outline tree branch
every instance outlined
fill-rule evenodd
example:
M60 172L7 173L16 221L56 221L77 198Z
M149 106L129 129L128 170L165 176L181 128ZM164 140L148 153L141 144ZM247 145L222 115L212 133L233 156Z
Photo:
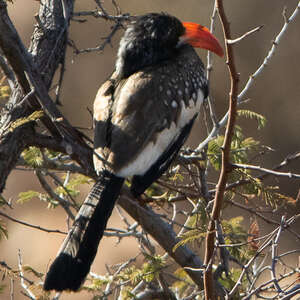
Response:
M239 164L235 163L236 164L232 164L232 166L233 168L249 170L253 170L268 174L280 177L286 177L291 178L300 179L300 174L297 174L289 172L280 172L254 165L243 164Z
M203 268L203 264L199 257L185 245L180 246L174 252L173 250L175 246L180 240L176 235L171 226L165 222L155 213L148 207L144 208L140 206L136 200L132 200L131 194L127 188L124 188L118 202L129 214L133 218L156 240L159 244L181 267L185 269L188 274L197 285L201 288L203 288L203 278L202 273L199 269ZM225 296L221 286L215 281L216 292L221 299Z
M231 85L229 95L229 112L228 110L229 117L226 129L224 140L222 147L222 162L221 171L217 186L211 218L209 222L206 238L204 263L206 267L204 275L205 299L216 299L215 291L213 282L212 265L213 256L215 247L214 248L215 240L215 226L216 222L219 222L220 212L222 207L224 194L227 182L229 172L231 171L230 164L230 160L229 156L231 147L231 143L234 131L234 127L236 118L237 102L238 90L239 76L236 70L233 48L232 45L227 43L227 41L231 39L230 25L227 19L224 9L222 0L217 0L217 7L224 34L224 38L226 42L226 64L227 63L230 76Z
M0 215L5 218L11 220L11 221L28 227L36 229L47 232L47 233L51 233L68 234L65 232L63 232L59 230L53 230L41 227L41 226L34 225L18 219L12 217L6 214L1 211L0 210Z
M48 0L41 1L39 17L41 25L35 27L29 54L22 43L7 13L6 1L0 0L0 47L8 62L12 68L17 78L16 87L12 92L10 99L6 107L2 112L0 126L0 156L1 160L0 171L0 193L3 189L7 178L9 174L14 167L21 153L27 147L27 139L35 133L33 122L29 122L11 131L10 124L20 118L23 118L31 114L34 110L39 109L43 106L50 117L43 117L42 120L51 133L57 144L61 144L65 151L71 153L75 160L79 161L84 166L91 166L88 160L92 158L85 155L81 158L72 153L74 147L81 147L84 153L87 147L76 130L73 129L59 112L47 94L47 90L50 86L55 72L64 54L64 49L66 45L65 27L66 23L63 15L60 1ZM73 0L67 0L68 10L73 11ZM29 99L20 103L26 94L33 92ZM58 130L64 133L63 139ZM73 137L77 137L76 138L72 145Z

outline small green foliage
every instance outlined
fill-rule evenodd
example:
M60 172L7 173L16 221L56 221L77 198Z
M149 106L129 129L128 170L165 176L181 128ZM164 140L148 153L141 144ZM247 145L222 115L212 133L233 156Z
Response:
M180 238L182 239L172 248L173 252L175 252L177 248L188 243L190 243L200 239L202 240L204 239L206 235L206 231L205 228L201 228L201 230L197 228L195 229L189 230L181 235Z
M0 100L5 100L9 97L11 92L9 86L1 86L0 84Z
M128 286L123 286L120 292L120 294L119 299L126 300L136 299L135 295L131 292L132 289Z
M262 115L252 111L248 110L243 110L241 109L237 111L237 115L240 117L243 117L256 120L258 124L258 129L263 129L261 128L265 127L267 121L265 117Z
M11 123L10 127L10 131L14 131L17 127L21 126L29 122L37 121L39 119L44 115L43 111L35 111L27 117L17 119L17 120Z
M239 278L242 270L238 269L232 268L229 273L229 276L220 278L219 281L227 290L232 290ZM245 291L245 287L247 286L247 280L245 276L243 276L241 284L236 292L231 299L235 300L239 300L241 299L240 294L243 291Z
M180 296L181 297L180 299L185 297L189 295L187 294L186 296L185 291L189 292L189 287L193 285L194 285L194 283L191 279L187 273L183 268L179 268L172 274L179 279L175 281L172 285L172 290L176 291Z
M1 218L0 221L0 241L2 238L6 238L7 240L8 236L8 232L6 228L5 224L2 220Z
M0 100L6 100L10 95L11 91L9 86L5 84L6 76L3 76L0 80Z
M40 149L32 146L26 149L22 152L22 156L28 166L35 168L40 167L43 163L43 157Z
M242 225L243 219L244 218L241 216L235 217L228 220L223 220L222 223L224 234L225 242L227 245L245 243L245 245L241 246L229 247L227 248L231 255L236 258L240 261L244 262L247 261L248 255L247 251L249 250L246 244L248 236L248 234Z
M163 192L162 188L158 184L154 182L145 192L145 193L147 196L147 197L151 198L162 194Z
M3 292L6 287L5 285L1 284L0 285L0 294L3 293Z
M119 278L125 281L131 280L129 281L133 284L135 284L141 281L143 278L142 270L137 268L136 266L132 266L127 268L126 268L119 274Z
M46 194L31 190L30 190L26 192L21 192L19 193L17 202L21 204L23 204L30 201L35 198L37 198L41 201L49 203L48 204L48 208L53 208L59 205L58 201L55 200L50 197Z
M144 253L143 254L147 260L148 261L143 264L141 268L137 268L136 266L133 266L126 268L119 273L118 278L122 280L123 281L129 281L132 283L131 284L135 285L141 281L141 280L145 280L146 282L150 282L157 278L158 275L161 270L165 265L165 261L162 256L158 255L151 256L151 255Z
M239 169L232 172L238 174L240 180L244 179L249 181L249 183L244 185L240 188L236 189L242 194L247 194L259 198L268 205L273 208L277 208L283 203L285 203L290 200L290 198L278 192L279 188L278 186L265 186L263 182L259 179L253 177L249 171Z
M79 195L80 193L81 192L77 189L79 185L90 183L91 181L89 177L79 174L77 174L69 180L67 184L64 187L60 186L55 189L55 192L58 194L62 194L66 196L69 195L73 197L75 197Z
M143 275L143 279L147 282L150 282L154 280L158 275L161 270L165 265L165 261L162 256L158 255L154 255L154 256L144 253L145 258L149 261L148 262L143 264L142 271Z
M34 198L40 198L41 194L42 193L36 192L38 191L29 190L25 192L21 192L19 193L17 202L23 204L33 199Z
M186 223L186 226L190 228L196 228L200 227L203 228L204 232L206 230L207 218L207 214L205 208L205 204L206 203L202 202L197 206L199 206L198 213L194 213L193 215L189 217Z
M91 283L82 287L82 289L89 291L100 291L103 286L107 284L112 282L113 281L113 277L108 275L106 276L97 276L97 278L94 278L94 276L91 280Z
M246 138L243 134L240 126L235 126L234 134L232 138L230 157L232 163L248 163L249 159L248 160L249 154L258 149L260 143L251 137ZM209 142L208 147L207 155L211 164L216 170L220 170L221 166L221 148L223 144L224 140L224 136L218 136L217 138Z
M221 166L221 148L224 140L224 136L218 136L216 139L212 140L208 143L208 147L207 154L209 160L211 164L216 170L220 170Z
M231 157L231 162L234 163L246 163L249 161L248 158L249 154L258 149L259 143L260 142L256 141L251 137L245 138L242 132L242 131L241 127L235 125L235 129L231 145L231 153L230 151Z
M182 174L182 167L179 165L177 165L172 168L172 170L168 173L171 174L168 179L171 181L179 181L183 182L185 178L184 177Z
M44 276L44 274L40 272L37 271L30 266L28 265L23 265L22 267L24 272L31 274L32 274L36 277L40 279Z

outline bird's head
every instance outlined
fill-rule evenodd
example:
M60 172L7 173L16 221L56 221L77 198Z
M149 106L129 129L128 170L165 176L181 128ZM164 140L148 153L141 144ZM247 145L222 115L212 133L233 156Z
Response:
M182 22L175 17L164 13L150 13L139 17L130 24L120 42L116 64L116 70L120 78L125 78L147 66L155 65L162 61L172 58L180 49L184 45L188 44L194 47L210 50L220 56L223 56L223 50L216 38L211 34L207 28L198 24L189 22Z

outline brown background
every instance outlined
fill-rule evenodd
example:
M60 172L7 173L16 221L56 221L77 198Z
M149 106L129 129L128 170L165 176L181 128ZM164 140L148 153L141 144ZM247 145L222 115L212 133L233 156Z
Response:
M260 140L263 144L273 147L276 151L262 158L262 164L266 167L270 167L284 159L288 154L299 151L300 145L299 131L300 127L300 72L299 65L300 43L300 15L290 26L287 33L283 38L269 66L265 69L247 95L251 100L244 108L251 109L266 116L268 122L265 128L258 131L254 121L243 121L244 134ZM236 45L236 64L241 76L241 87L261 63L283 23L282 10L286 5L288 16L297 4L298 0L254 0L248 1L233 0L224 2L234 38L259 25L265 25L261 31ZM75 126L91 127L91 118L86 108L91 108L98 87L112 71L121 31L113 40L112 47L106 47L103 53L93 53L74 56L69 48L62 97L63 106L62 111ZM24 264L28 264L44 273L50 260L54 258L62 239L62 235L50 234L24 227L8 221L9 239L0 242L0 260L4 260L12 267L17 268L17 252L20 248ZM14 211L7 209L7 213L30 223L50 228L65 230L65 216L61 208L54 211L45 209L46 205L37 200L21 205L16 203L18 192L39 188L36 180L29 172L16 170L10 176L6 186L4 196L13 200ZM174 0L155 0L151 1L133 0L119 0L122 11L134 14L140 14L153 11L163 11L175 15L182 20L198 22L209 27L213 0L188 0L184 1ZM99 273L105 273L105 265L121 262L138 251L132 239L122 240L118 246L114 238L104 240L101 246L101 255L98 255L92 269ZM80 24L73 21L70 32L70 38L76 42L77 48L95 47L109 32L110 24L102 20L89 19L89 22ZM13 5L9 4L10 15L26 45L28 45L34 22L33 16L37 12L39 3L35 1L25 1L17 0ZM215 64L211 81L211 94L215 100L219 118L226 112L229 80L224 60L214 57ZM299 189L299 181L280 180L275 183L279 185L282 193L295 197ZM205 136L201 124L195 126L190 142L195 144ZM94 9L95 5L93 1L77 1L76 10ZM15 280L15 299L25 299L19 292L19 282ZM300 161L292 164L289 170L300 173ZM119 220L116 211L108 226L117 226ZM82 296L65 295L60 299L86 299ZM222 40L218 19L216 35ZM104 5L112 12L110 1L104 1ZM206 53L199 50L199 54L206 62ZM8 299L9 294L1 294L0 299ZM82 197L86 195L88 187L84 187ZM286 247L291 246L291 241L287 240ZM4 281L8 286L10 281Z

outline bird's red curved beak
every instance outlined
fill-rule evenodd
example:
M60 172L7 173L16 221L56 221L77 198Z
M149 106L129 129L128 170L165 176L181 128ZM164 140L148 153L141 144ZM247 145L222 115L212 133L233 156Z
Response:
M191 22L183 22L183 26L184 26L186 30L184 36L183 34L182 39L191 45L191 46L201 48L212 51L221 57L223 57L224 53L223 49L217 39L210 33L209 29L199 24Z

